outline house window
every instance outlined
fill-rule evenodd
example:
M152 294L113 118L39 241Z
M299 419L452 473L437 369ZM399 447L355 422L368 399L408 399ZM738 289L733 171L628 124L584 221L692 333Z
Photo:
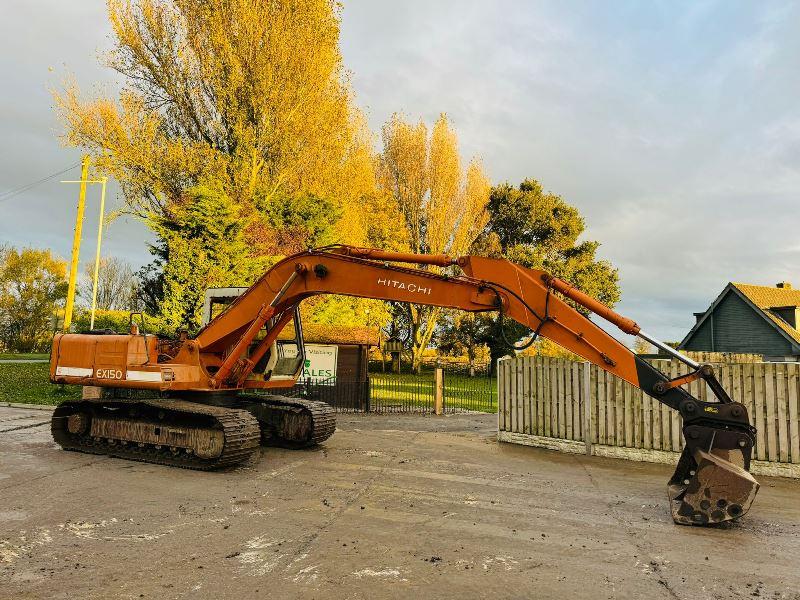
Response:
M772 313L777 316L791 327L796 329L798 325L798 320L797 316L798 308L797 306L785 306L781 307L775 307L767 309Z

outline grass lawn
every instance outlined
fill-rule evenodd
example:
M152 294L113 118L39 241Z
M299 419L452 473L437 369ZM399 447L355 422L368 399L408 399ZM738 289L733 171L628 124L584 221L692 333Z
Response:
M434 397L434 373L410 374L394 374L370 373L371 404L376 410L409 407L425 407L433 409ZM465 375L444 373L444 400L445 410L452 409L470 410L493 413L497 411L496 378L472 377Z
M15 364L0 364L0 402L5 402L55 405L67 399L79 399L81 395L81 386L61 386L49 383L49 363L17 363Z
M0 360L49 360L49 354L39 353L0 353Z
M55 405L64 400L81 398L81 386L60 386L49 383L49 363L26 363L0 364L0 402L6 402ZM395 375L391 374L371 373L371 403L375 410L398 410L414 408L433 410L434 396L434 378L432 373ZM471 378L465 375L445 374L445 387L444 392L445 410L469 410L492 413L497 411L496 379L483 377Z

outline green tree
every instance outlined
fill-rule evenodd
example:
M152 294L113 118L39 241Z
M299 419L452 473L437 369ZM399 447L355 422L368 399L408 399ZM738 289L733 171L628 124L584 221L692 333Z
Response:
M67 287L65 262L53 256L50 251L28 248L19 251L12 248L0 248L0 345L11 351L28 352L44 348L52 335L54 317L59 304L66 297Z
M267 198L258 193L255 203L259 217L250 227L249 238L251 243L258 245L258 254L265 256L278 256L298 252L338 241L336 226L341 216L341 211L337 205L328 199L307 194L286 195L280 194L272 198Z
M439 351L447 354L463 356L467 356L470 377L475 375L475 364L480 344L478 340L482 330L481 317L473 313L465 313L455 311L444 319L435 338Z
M242 231L242 220L236 206L224 192L204 186L197 186L186 191L184 195L168 207L165 215L153 215L152 224L161 241L150 249L156 257L156 263L163 271L163 295L157 308L168 330L186 329L193 331L200 327L205 290L211 287L223 287L249 284L258 273L249 272L241 268L248 263L242 259L247 250Z
M544 270L571 283L584 292L612 307L620 298L617 270L607 261L597 259L596 254L600 242L578 240L585 229L585 222L579 211L557 195L545 192L538 180L526 179L517 188L505 183L492 189L488 206L490 216L487 226L472 248L473 253L506 258L525 267ZM496 316L482 315L473 333L477 342L488 344L493 370L497 359L514 351L508 342L515 343L530 333L527 329L506 318L501 322ZM575 307L585 313L583 307Z

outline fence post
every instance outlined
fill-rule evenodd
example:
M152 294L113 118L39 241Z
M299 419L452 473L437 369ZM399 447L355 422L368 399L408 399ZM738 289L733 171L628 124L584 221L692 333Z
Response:
M371 385L371 380L368 374L365 381L365 412L368 413L370 412L370 407Z
M435 370L435 415L443 415L443 394L444 390L443 381L443 373L442 369L437 367Z
M502 392L503 388L503 374L501 368L501 362L502 358L498 358L495 364L497 403L497 429L498 433L504 430L504 421L502 417L502 413L504 405L505 398ZM490 363L489 373L491 376L491 365Z
M592 364L589 362L583 362L583 386L584 408L584 425L583 430L584 434L585 450L586 454L591 456L592 452L592 439L593 435L592 428L592 412L591 391L590 380Z

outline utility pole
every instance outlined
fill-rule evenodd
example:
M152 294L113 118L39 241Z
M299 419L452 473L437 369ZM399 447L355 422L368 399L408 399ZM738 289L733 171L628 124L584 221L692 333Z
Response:
M78 204L72 251L70 273L63 326L65 331L69 331L72 319L77 276L82 229L85 208L86 186L90 161L90 157L86 155L82 158L81 165L81 173Z
M102 237L105 214L105 199L107 183L107 176L99 179L88 179L88 171L90 158L87 154L82 160L81 180L73 180L64 181L60 183L80 183L79 199L76 220L69 284L64 321L64 330L68 331L71 324L74 305L75 290L77 281L77 274L79 263L79 253L81 241L81 236L85 205L86 189L87 184L101 184L100 210L99 214L96 253L93 276L93 284L90 329L94 329L98 284Z
M97 299L98 281L100 261L102 236L104 216L104 211L107 177L103 176L100 180L102 184L101 190L100 209L97 238L96 254L93 277L93 292L90 322L90 330L94 330L95 315Z

